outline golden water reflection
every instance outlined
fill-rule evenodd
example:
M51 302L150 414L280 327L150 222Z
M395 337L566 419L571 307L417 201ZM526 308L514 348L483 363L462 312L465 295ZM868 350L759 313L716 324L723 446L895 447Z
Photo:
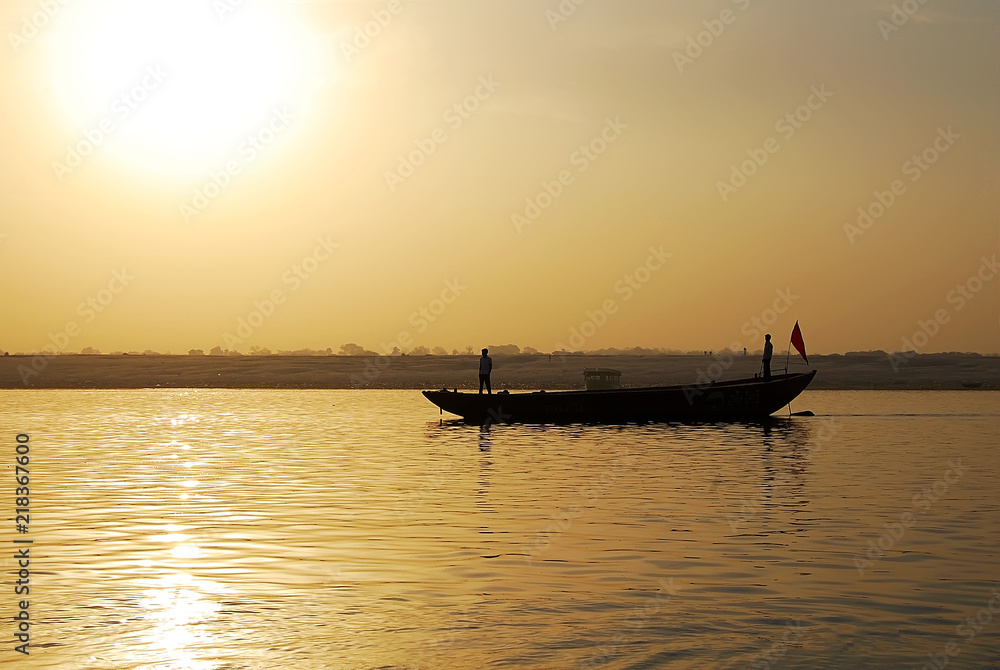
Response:
M192 646L202 650L215 646L205 625L215 619L221 607L213 598L225 595L228 589L218 582L193 576L185 572L166 571L158 577L140 580L145 588L138 604L149 627L143 634L146 650L158 655L161 660L153 665L138 666L150 670L212 670L220 666L217 662L197 659L198 652L189 650Z
M840 414L831 433L823 417L757 425L475 426L439 421L434 409L412 392L63 391L34 393L0 406L4 421L17 426L36 412L49 424L31 481L38 482L36 541L44 550L37 598L39 650L29 662L44 667L138 670L323 670L607 667L752 668L782 635L788 620L803 621L801 640L784 651L781 668L910 667L947 642L964 615L988 602L1000 548L991 528L1000 527L995 495L1000 468L991 447L998 413L986 394L968 394L952 402L963 409L978 397L982 416L966 418L863 416L877 396L858 396L856 415L843 412L848 395L803 395L803 407ZM873 570L860 577L851 559L953 458L964 458L970 471ZM986 659L997 636L988 631L961 649L964 663ZM929 402L940 416L943 394Z

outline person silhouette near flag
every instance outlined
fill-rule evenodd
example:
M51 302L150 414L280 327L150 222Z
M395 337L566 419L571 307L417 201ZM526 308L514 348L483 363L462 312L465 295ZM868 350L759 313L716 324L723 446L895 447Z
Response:
M791 346L795 347L797 351L808 365L808 359L804 342L798 322L796 321L791 335L790 342L789 351L786 355L786 362L785 371L787 374L788 366L788 358ZM763 379L768 380L772 377L770 367L773 351L770 334L766 334L762 362Z

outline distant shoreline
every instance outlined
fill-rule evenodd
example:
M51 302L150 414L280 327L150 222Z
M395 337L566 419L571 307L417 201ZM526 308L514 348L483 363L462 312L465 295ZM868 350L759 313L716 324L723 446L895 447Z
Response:
M241 356L64 354L52 356L0 355L0 389L232 388L237 389L316 389L389 388L402 389L477 388L478 355L426 356L330 356L258 355ZM715 377L722 379L752 377L761 365L757 356L658 355L522 354L494 357L493 389L562 389L583 388L583 368L608 367L621 370L623 386L646 386L693 383ZM964 384L981 383L981 390L1000 389L1000 356L971 354L933 354L889 355L882 352L810 356L809 366L798 356L789 358L789 372L819 370L809 389L894 389L932 390L965 389ZM772 363L776 372L785 366L783 355Z

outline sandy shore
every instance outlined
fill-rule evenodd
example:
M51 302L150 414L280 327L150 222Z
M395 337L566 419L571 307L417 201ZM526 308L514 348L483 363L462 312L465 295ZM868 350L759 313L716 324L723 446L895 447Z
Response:
M478 356L407 356L399 357L271 356L60 355L50 357L0 356L0 388L16 389L33 388L401 388L477 388ZM760 368L758 358L737 356L724 367L722 357L682 355L630 356L569 355L565 357L541 355L494 356L493 389L566 389L583 387L582 370L589 367L610 367L622 371L622 385L635 386L690 383L712 374L723 380L751 376ZM1000 357L971 354L926 354L897 358L897 370L888 355L878 352L842 355L811 356L809 367L797 356L790 361L790 371L819 370L811 389L963 389L963 383L982 383L981 389L1000 389ZM775 361L775 369L785 366L783 357Z

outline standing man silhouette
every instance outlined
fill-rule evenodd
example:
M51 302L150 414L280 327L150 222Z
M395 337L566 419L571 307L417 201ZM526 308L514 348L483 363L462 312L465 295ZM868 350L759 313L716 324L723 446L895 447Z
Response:
M484 385L485 384L488 394L492 394L490 380L490 376L492 369L492 360L488 355L488 349L483 347L479 367L479 394L482 394Z
M771 335L766 333L762 359L763 371L763 377L766 381L771 378L770 365L773 351L773 347L771 343Z

